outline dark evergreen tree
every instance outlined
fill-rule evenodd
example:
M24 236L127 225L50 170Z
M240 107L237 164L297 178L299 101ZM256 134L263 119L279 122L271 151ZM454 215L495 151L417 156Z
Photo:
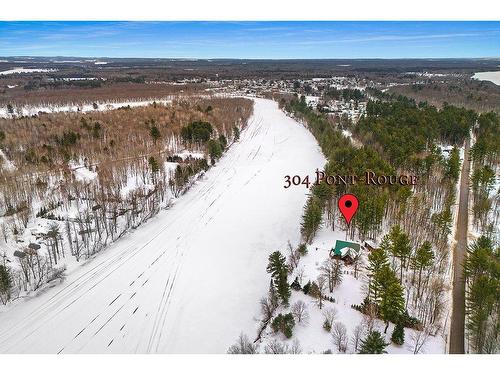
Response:
M389 236L391 243L390 249L393 256L399 259L400 263L400 281L402 282L403 271L407 266L407 261L409 258L411 253L411 249L410 240L407 234L402 231L398 224L397 226L392 227L390 231Z
M372 330L364 340L361 340L361 344L359 354L382 354L387 353L385 349L389 344L385 342L380 332L376 330Z
M223 148L218 140L212 140L214 139L208 141L208 152L211 159L211 163L215 165L215 161L221 157L223 152Z
M402 324L398 323L395 327L392 334L391 339L392 342L397 345L402 345L404 342L405 333L404 332L404 328Z
M498 346L498 338L500 335L500 328L498 323L500 286L500 248L494 249L492 240L488 237L482 236L470 245L466 262L465 263L465 276L468 287L466 297L467 327L470 337L470 344L476 353L496 353Z
M285 314L284 315L280 313L273 320L271 326L274 332L282 332L287 338L291 338L293 334L293 330L295 323L295 321L292 314L291 313Z
M311 281L309 281L303 286L303 290L304 294L308 295L310 292L311 285Z
M376 281L380 287L380 295L379 312L381 317L386 323L384 334L387 331L390 321L397 322L404 310L405 303L403 293L403 288L393 271L389 266L383 266L376 275Z
M291 286L291 288L297 291L298 291L302 289L300 284L298 280L298 277L296 277L292 283Z
M155 125L153 125L150 129L150 135L152 138L155 145L157 141L161 136L160 132L157 126Z
M368 272L368 298L373 302L378 302L380 291L380 286L377 281L378 281L375 277L382 267L388 266L389 262L388 259L387 254L382 245L385 243L383 239L381 245L378 249L376 249L369 253L368 260L369 264L366 268Z
M240 131L238 127L234 126L233 129L233 131L234 141L238 141L240 137Z
M227 145L227 141L226 137L222 134L220 136L219 134L218 140L223 150L226 149Z
M429 241L425 241L416 251L415 255L411 261L411 266L413 270L417 273L417 289L415 299L416 301L420 296L421 285L422 277L422 272L426 269L431 266L434 258L434 254L432 250L432 246Z
M5 266L4 265L0 265L0 301L4 304L6 304L10 299L10 291L12 287L12 281L9 269Z
M303 216L302 215L301 233L303 237L306 242L310 243L314 237L321 223L322 211L319 200L316 196L311 196L308 200L306 204Z
M459 152L457 148L458 147L454 147L450 153L450 154L447 160L446 165L445 176L450 179L454 182L458 181L458 180L460 173L460 159Z
M278 251L274 251L269 257L269 262L267 268L267 272L271 274L274 286L283 304L288 305L289 300L291 293L289 285L287 280L288 268L286 264L286 258Z

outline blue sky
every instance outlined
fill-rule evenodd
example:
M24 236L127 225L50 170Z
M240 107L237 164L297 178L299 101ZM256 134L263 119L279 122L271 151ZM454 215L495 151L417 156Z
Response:
M169 58L269 58L273 59L290 58L423 58L500 57L500 22L59 22L38 21L34 22L0 22L0 56L68 56L91 57L146 57Z

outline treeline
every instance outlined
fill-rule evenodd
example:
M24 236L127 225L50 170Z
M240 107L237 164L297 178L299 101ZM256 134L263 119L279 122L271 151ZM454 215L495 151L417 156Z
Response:
M498 353L499 349L498 345L500 330L500 302L499 298L500 292L500 248L495 246L492 240L488 237L482 236L469 246L467 259L464 267L467 286L466 300L467 322L467 327L469 339L469 343L475 353Z
M394 101L369 101L367 105L367 112L365 117L361 118L354 130L354 134L365 144L373 147L383 155L394 165L400 166L404 169L420 172L430 162L429 158L423 158L422 153L430 151L430 146L438 142L454 145L461 145L469 135L470 130L474 124L476 117L475 112L452 106L445 106L439 111L434 107L421 102L418 106L409 100L398 100Z
M23 89L28 91L32 90L47 89L58 89L74 87L81 88L85 88L90 89L99 88L103 85L103 81L97 79L77 80L62 80L45 81L41 79L36 79L36 78L27 82L23 87Z
M443 253L447 244L447 237L451 230L452 214L451 209L455 196L455 186L460 170L460 162L457 148L453 150L448 158L443 158L435 142L446 132L440 128L447 129L449 122L441 119L450 117L450 113L456 113L457 118L472 120L469 113L449 108L444 116L434 109L416 107L412 100L400 99L397 103L369 102L370 112L353 128L353 132L363 145L357 148L337 127L326 115L317 112L307 106L304 98L295 97L287 100L283 99L280 103L285 110L307 123L310 130L317 140L328 161L325 167L325 173L332 175L354 175L363 176L368 170L380 175L411 172L418 175L419 181L413 192L410 187L399 185L378 186L362 184L329 186L324 183L313 187L304 212L302 232L305 241L311 241L322 220L334 229L339 215L335 202L343 194L347 192L355 194L362 203L349 229L352 237L356 232L361 239L378 237L384 223L391 225L400 224L414 240L416 245L428 240L436 243ZM416 129L411 116L421 117L421 121L426 121L432 113L437 118L432 121L437 128L425 125L422 129ZM414 130L421 141L413 141L411 135ZM412 212L413 216L407 215L408 210ZM399 160L404 157L405 163Z
M342 100L347 101L353 100L357 102L365 98L365 94L359 89L355 89L345 88L340 90L334 87L330 87L326 89L323 95L324 99Z
M474 128L475 142L472 147L471 152L473 163L473 170L471 178L473 197L473 212L474 226L486 235L498 238L498 225L500 222L500 189L494 186L498 186L500 155L500 119L499 115L493 112L489 112L480 115L477 122L477 126Z

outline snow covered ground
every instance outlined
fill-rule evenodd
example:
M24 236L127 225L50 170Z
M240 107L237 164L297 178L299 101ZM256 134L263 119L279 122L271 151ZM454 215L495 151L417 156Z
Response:
M476 73L471 77L474 79L489 81L490 81L496 84L496 85L500 85L500 71L491 71L489 72L482 72Z
M0 72L0 75L7 75L14 74L27 73L46 72L54 72L58 70L56 69L32 69L20 67L19 67L8 70Z
M340 285L336 287L332 293L325 293L329 297L333 297L336 302L324 301L323 309L319 309L316 299L299 291L292 291L290 306L299 300L307 304L308 319L303 323L297 323L294 329L292 339L284 340L283 334L274 334L269 327L263 337L262 347L277 338L290 345L294 339L298 340L304 353L322 353L327 350L338 352L333 343L332 334L323 328L324 312L329 309L334 309L337 313L334 322L342 322L346 327L349 340L346 353L355 353L352 340L356 326L363 325L364 314L350 307L355 304L361 305L366 294L366 283L364 267L360 266L358 278L354 278L354 265L346 265L343 269L343 279ZM292 280L302 272L302 286L308 281L315 281L321 272L320 268L324 261L328 259L330 251L335 245L336 240L346 240L345 232L337 226L335 232L329 227L323 226L318 232L312 244L308 245L308 253L300 259L299 265L288 280ZM415 345L414 338L418 332L411 329L405 328L405 343L400 346L390 342L391 335L395 325L391 322L387 334L383 334L385 341L390 344L385 350L391 354L413 354ZM442 335L428 337L419 353L428 354L445 353L446 344L445 339ZM368 265L368 253L364 249L361 254L361 265ZM381 320L377 319L374 328L381 332L384 332L385 325ZM354 238L355 242L362 243L358 238Z
M24 302L15 304L0 313L0 352L31 353L96 353L115 352L224 353L242 331L253 332L259 312L258 301L268 290L267 258L272 251L285 248L288 240L295 244L299 241L299 225L307 189L283 189L284 176L288 174L312 174L315 169L323 166L325 161L312 135L302 126L282 113L275 102L255 98L254 114L238 143L234 144L218 164L207 172L204 179L195 185L168 210L161 212L148 222L69 274L65 281Z
M159 104L168 104L172 102L172 99L168 98L155 98L157 99L140 100L136 100L96 103L98 107L94 107L94 103L57 105L33 105L18 107L15 108L15 115L30 116L38 114L40 112L52 113L63 112L78 112L85 113L95 111L105 111L117 109L123 107L137 107L146 106L152 104L155 102ZM13 116L8 111L7 107L0 108L0 118L8 118Z

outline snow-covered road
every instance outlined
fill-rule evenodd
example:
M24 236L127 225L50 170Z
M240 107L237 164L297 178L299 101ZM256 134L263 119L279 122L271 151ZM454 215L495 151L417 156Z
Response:
M163 211L147 223L123 238L68 276L65 282L28 301L20 303L0 315L0 352L62 353L153 352L182 353L224 353L242 331L251 335L255 333L260 298L267 292L269 278L265 270L269 253L278 249L285 250L287 240L296 243L299 238L299 223L307 192L303 186L284 189L284 174L312 175L317 167L322 167L325 161L312 135L301 125L284 115L273 101L256 98L253 117L238 143L234 144L215 167L169 210Z

